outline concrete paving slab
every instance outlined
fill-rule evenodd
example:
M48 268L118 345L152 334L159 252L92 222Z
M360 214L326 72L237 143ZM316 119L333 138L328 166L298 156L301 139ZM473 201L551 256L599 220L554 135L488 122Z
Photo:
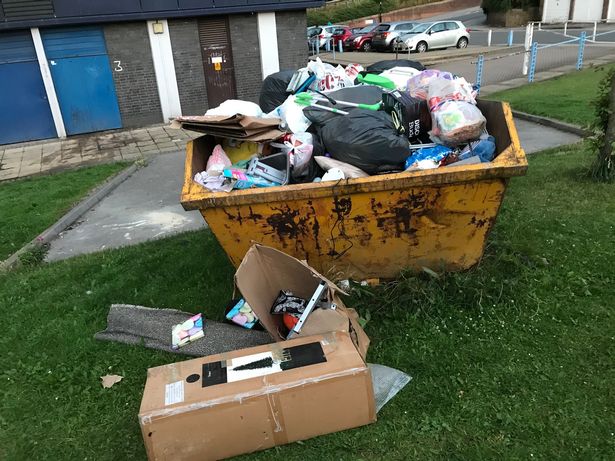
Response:
M515 123L519 136L521 144L527 155L540 151L564 145L576 143L580 141L581 137L571 133L561 131L556 129L515 118Z
M71 228L61 233L59 237L52 242L47 257L49 261L65 259L80 254L88 253L135 244L152 239L167 237L175 233L198 229L206 225L201 215L197 211L185 212L178 201L183 180L184 153L180 151L153 156L148 166L136 172L96 206L86 213L80 221Z

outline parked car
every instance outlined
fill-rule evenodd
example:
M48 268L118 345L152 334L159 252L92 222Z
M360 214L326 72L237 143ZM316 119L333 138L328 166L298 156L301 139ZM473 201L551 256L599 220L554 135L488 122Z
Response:
M339 25L328 25L324 26L312 26L307 29L308 39L308 45L310 49L314 47L314 43L318 44L319 48L323 48L329 39L331 39L333 35L333 31L339 29L343 28L347 28L347 26Z
M352 34L352 32L350 28L346 26L341 26L332 30L333 46L337 46L340 41L343 43L345 39L349 38Z
M370 51L372 48L372 38L373 38L375 29L378 27L378 24L372 24L362 28L356 33L347 38L344 42L344 49L349 50L355 50Z
M439 21L439 22L420 24L407 33L397 38L394 44L394 49L402 51L415 51L420 53L425 52L431 49L442 49L450 47L465 48L468 46L470 39L470 31L459 21Z
M375 29L372 41L373 48L379 51L393 51L394 40L402 34L408 32L414 28L418 23L409 21L403 21L399 22L382 23Z

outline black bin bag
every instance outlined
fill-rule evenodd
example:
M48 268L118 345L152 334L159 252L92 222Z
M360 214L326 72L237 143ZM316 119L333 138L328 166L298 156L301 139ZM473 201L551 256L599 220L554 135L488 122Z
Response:
M283 103L287 99L290 93L285 92L295 72L291 70L285 70L269 75L263 82L261 89L259 101L259 105L262 111L266 113L270 112Z
M348 163L361 169L369 174L402 169L406 158L409 154L409 142L406 136L398 134L390 115L383 111L374 111L357 109L344 116L339 116L327 122L319 131L326 150L334 159Z
M399 59L397 60L385 60L377 62L367 67L366 73L374 74L378 74L395 67L410 67L422 71L426 69L420 62L403 59Z
M431 118L429 108L426 101L412 97L406 93L396 90L391 92L383 94L383 110L391 115L395 126L399 134L403 134L410 139L416 138L423 139L428 139L428 133L431 129Z
M342 101L354 103L371 104L381 103L384 92L382 88L375 86L362 85L353 87L344 88L325 94L336 101ZM316 126L322 126L332 119L343 116L317 107L306 107L303 110L305 116ZM319 105L338 108L344 111L353 111L352 107L343 105L338 103L334 105L327 101L318 101Z

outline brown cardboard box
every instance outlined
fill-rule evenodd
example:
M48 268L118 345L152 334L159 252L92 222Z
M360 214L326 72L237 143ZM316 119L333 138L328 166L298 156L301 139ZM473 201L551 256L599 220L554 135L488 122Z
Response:
M274 446L375 422L376 416L371 378L367 366L347 333L332 332L166 365L148 370L148 376L139 414L139 419L149 460L215 460L269 448Z
M316 309L309 316L303 326L299 336L307 336L334 331L348 332L364 360L365 359L370 340L358 322L358 314L352 309L346 308L340 297L343 292L335 284L324 277L304 262L273 248L254 243L245 255L235 274L235 283L241 293L259 318L262 325L277 342L285 339L279 332L282 328L282 317L269 312L281 289L292 291L294 295L307 299L311 297L319 283L323 280L328 286L328 298L337 305L336 309Z

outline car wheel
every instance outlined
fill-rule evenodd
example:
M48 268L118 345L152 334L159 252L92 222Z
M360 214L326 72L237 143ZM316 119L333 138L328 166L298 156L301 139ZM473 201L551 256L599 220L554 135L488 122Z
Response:
M372 49L371 42L367 41L366 42L365 41L361 47L362 51L367 52L371 51Z
M422 41L418 43L416 47L416 51L419 53L423 53L427 51L428 47L426 42Z
M463 49L467 48L469 42L467 38L463 37L461 37L458 41L456 47L459 49Z

